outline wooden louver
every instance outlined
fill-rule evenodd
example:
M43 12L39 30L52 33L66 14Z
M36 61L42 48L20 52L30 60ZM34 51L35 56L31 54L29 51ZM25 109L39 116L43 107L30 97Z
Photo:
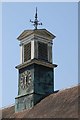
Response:
M38 42L38 59L39 59L43 60L48 61L48 48L46 43Z
M29 44L24 45L24 62L25 62L31 59L31 43L27 43Z

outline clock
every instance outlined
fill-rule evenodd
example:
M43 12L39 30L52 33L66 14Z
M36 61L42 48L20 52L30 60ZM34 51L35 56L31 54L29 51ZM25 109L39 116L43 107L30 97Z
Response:
M31 82L31 72L32 71L28 70L24 72L23 72L20 77L20 86L23 90L28 88Z

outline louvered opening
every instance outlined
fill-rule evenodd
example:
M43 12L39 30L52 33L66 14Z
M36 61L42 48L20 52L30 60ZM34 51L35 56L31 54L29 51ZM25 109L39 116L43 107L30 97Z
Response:
M48 61L48 48L47 44L40 42L38 42L38 59L39 59L43 60Z
M24 62L25 62L31 59L31 43L27 43L29 44L24 45Z

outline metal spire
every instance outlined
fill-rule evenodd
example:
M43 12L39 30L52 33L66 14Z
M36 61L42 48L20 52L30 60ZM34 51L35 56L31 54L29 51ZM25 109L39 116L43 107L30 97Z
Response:
M39 23L37 15L37 6L36 9L35 20L34 21L30 20L31 24L32 22L35 28L36 30L38 25L42 25L42 23Z

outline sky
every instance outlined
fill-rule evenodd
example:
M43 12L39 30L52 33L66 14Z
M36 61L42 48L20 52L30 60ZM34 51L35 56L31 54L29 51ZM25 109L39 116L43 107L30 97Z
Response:
M0 29L1 27L0 32L0 69L1 67L0 71L1 75L0 73L0 108L2 105L2 4L0 4ZM1 112L0 114L1 116Z
M67 3L58 2L54 2L50 3L48 2L36 3L38 2L32 3L27 3L29 2L22 3L24 2L19 3L17 2L11 3L7 2L9 3L2 3L2 78L1 80L1 75L0 78L0 84L2 80L2 96L0 95L2 98L2 105L0 102L0 107L2 107L10 105L15 103L15 97L17 96L18 90L18 72L15 67L16 66L20 64L20 49L19 42L17 39L18 36L25 30L30 29L34 29L34 28L30 22L29 23L30 19L34 20L35 11L36 5L38 9L38 18L43 24L44 25L37 27L41 29L45 28L46 29L55 35L56 37L53 41L53 63L57 64L58 66L59 67L55 68L55 75L54 79L55 86L55 90L60 90L68 88L74 86L78 84L78 3L73 3L75 2L70 3L66 2Z

